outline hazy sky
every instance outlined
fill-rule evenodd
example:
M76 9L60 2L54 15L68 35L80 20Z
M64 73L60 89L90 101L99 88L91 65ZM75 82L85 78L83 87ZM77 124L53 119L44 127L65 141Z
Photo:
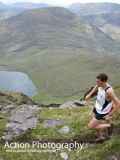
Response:
M62 6L71 4L72 3L80 2L80 3L95 2L107 2L120 3L120 0L0 0L1 2L5 3L9 3L24 2L28 2L43 3L48 3L49 4Z

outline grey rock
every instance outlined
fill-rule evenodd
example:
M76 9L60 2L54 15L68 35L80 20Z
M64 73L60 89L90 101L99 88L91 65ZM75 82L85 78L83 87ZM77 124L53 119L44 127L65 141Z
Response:
M68 154L65 152L61 152L60 154L61 158L65 159L63 160L68 160Z
M62 128L58 130L59 133L63 134L67 134L71 131L70 130L69 126L63 126Z
M22 123L27 119L28 119L33 116L33 114L35 110L34 106L32 109L31 106L26 105L22 105L24 106L20 109L13 112L12 113L12 117L11 115L10 121L14 121L17 122Z
M9 121L7 125L6 126L6 131L4 137L5 140L10 140L14 137L18 136L24 133L29 129L35 128L37 124L38 119L37 118L37 111L40 109L36 106L38 105L32 105L34 106L28 105L21 105L20 107L15 110L11 112L11 118L10 116Z
M8 105L1 105L0 108L0 112L4 113L8 113L15 109L16 107L16 105L12 104Z
M109 157L108 160L119 160L117 156L113 155Z
M44 128L54 127L59 126L64 124L64 121L62 120L48 119L50 120L45 120L43 123Z
M85 106L85 101L80 101L76 100L74 101L70 101L66 102L63 104L58 107L60 108L73 108L83 106Z

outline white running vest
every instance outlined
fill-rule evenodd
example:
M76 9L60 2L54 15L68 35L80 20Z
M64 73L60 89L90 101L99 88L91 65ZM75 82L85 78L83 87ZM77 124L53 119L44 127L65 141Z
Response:
M106 114L110 112L112 108L112 102L107 100L106 97L106 91L109 87L110 88L112 87L109 85L104 89L101 87L98 88L97 98L96 101L95 105L96 111L100 114Z

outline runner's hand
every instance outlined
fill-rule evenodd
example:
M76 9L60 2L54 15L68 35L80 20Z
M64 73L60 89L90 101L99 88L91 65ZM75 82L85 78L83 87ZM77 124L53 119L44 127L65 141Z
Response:
M112 116L110 115L106 115L105 118L105 120L111 120L112 118Z

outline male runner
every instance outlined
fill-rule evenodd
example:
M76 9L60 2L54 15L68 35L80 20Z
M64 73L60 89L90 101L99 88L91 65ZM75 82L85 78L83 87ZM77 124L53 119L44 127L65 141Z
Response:
M97 92L97 96L95 105L93 111L94 115L90 121L88 125L89 128L96 129L98 132L98 139L97 137L96 141L100 141L105 139L104 135L103 137L103 132L107 127L107 129L111 127L111 124L105 120L109 119L115 111L119 108L120 108L120 101L116 96L112 87L112 86L107 83L108 79L108 76L106 74L102 73L96 77L96 86L92 89L88 95L86 95L85 100L88 101L92 96L93 95Z

